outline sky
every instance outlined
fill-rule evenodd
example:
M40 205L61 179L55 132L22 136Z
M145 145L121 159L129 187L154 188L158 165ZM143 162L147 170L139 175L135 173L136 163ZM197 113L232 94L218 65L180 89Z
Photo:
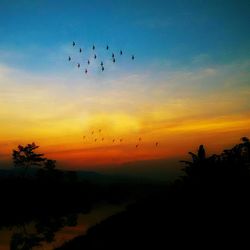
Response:
M35 1L27 0L12 1L0 0L0 165L11 165L11 151L19 145L34 142L40 145L40 150L49 158L56 159L61 168L90 169L98 166L105 168L131 162L165 159L182 159L190 151L195 151L200 144L204 144L210 154L219 152L239 142L240 137L250 136L250 1L195 0L163 1L159 0L149 1L135 0L117 1L113 0L99 1L39 0ZM100 61L104 62L105 72L100 71ZM112 63L111 52L115 53L116 63ZM75 66L78 61L81 65L80 70ZM97 60L93 59L93 53L97 53ZM83 50L82 55L78 51L80 46ZM91 49L94 43L96 48L95 52ZM86 62L89 58L91 62L89 67ZM76 41L76 47L72 46L72 41ZM135 60L131 60L131 55L135 55ZM88 66L88 74L83 73ZM123 56L118 54L122 48ZM104 49L109 45L109 51ZM70 55L72 60L68 61Z

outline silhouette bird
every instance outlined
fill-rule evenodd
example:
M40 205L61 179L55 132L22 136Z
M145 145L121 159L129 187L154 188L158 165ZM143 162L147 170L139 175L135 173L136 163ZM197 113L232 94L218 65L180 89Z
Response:
M113 63L117 63L115 55L116 56L117 56L119 52L120 57L121 56L123 55L123 50L121 49L115 52L112 52L113 51L108 52L109 54L111 53L112 57L111 59ZM72 45L74 47L76 47L77 51L79 48L79 53L84 53L84 48L82 48L74 41L73 40ZM88 72L88 64L89 66L92 60L93 60L92 57L87 60L87 65L84 71L86 75ZM96 47L94 43L92 46L93 54L93 59L97 59L97 54L95 54L94 53L96 53ZM104 69L105 71L104 64L101 60L101 70L103 73ZM71 56L68 56L68 61L72 61L72 59L75 65L75 63ZM135 60L135 57L133 53L131 56L132 61L133 60ZM109 45L106 45L106 50L110 50L110 49ZM77 67L79 68L81 67L80 63L76 63ZM82 63L82 68L83 66L84 63ZM118 61L119 63L119 60Z
M156 147L158 146L158 142L155 143Z
M138 148L139 144L135 144L137 145L134 147Z

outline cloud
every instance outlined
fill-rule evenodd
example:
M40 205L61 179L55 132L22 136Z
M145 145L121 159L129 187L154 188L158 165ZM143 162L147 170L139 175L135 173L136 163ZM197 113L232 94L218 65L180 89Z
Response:
M145 153L136 155L135 159L147 159L179 154L185 150L191 145L188 139L193 134L193 141L208 138L208 135L229 132L235 135L242 135L246 133L249 122L250 77L249 62L227 64L229 65L216 65L204 68L176 70L160 72L156 75L150 71L131 74L127 72L110 76L107 74L102 77L94 74L87 77L81 74L75 69L65 71L60 74L36 73L13 68L0 64L0 117L1 127L0 136L5 152L10 152L10 149L18 143L28 143L32 141L39 141L49 153L54 148L77 150L82 148L81 136L101 127L105 132L105 139L104 147L108 149L114 147L110 143L112 138L126 137L126 144L122 150L116 151L111 150L109 155L117 154L112 158L119 162L132 159L126 152L134 151L134 140L139 136L143 136L145 145ZM99 154L108 161L105 157L105 152L98 151L98 146L90 140L86 144L87 148L96 148L96 155L92 152L88 160L93 159ZM164 147L157 153L152 151L151 145L156 140L160 141ZM224 143L229 143L231 139L227 138ZM83 151L76 156L80 159ZM82 160L77 163L82 165ZM179 144L185 141L181 147ZM207 142L212 143L210 138Z

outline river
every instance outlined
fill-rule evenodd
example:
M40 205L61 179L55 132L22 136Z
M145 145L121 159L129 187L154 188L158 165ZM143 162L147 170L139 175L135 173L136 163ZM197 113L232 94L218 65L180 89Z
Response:
M85 234L88 229L92 226L105 219L112 215L124 210L127 205L119 205L103 204L95 207L87 214L81 214L81 213L77 215L76 224L69 226L64 226L57 231L53 232L53 241L49 242L41 241L40 246L36 246L31 249L36 250L51 250L62 245L63 243L76 237ZM0 230L0 250L9 250L10 248L11 238L13 242L13 235L18 234L23 230L23 227L15 226L11 228L4 228ZM36 232L34 222L32 222L25 226L25 234L36 236L35 233ZM53 222L50 226L54 227Z

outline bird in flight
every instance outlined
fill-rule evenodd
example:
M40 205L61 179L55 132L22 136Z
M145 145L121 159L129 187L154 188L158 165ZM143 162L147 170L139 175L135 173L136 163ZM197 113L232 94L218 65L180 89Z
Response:
M115 63L119 64L119 59L118 61L116 60L118 56L118 55L123 56L124 56L124 51L121 47L118 51L114 50L112 50L116 52L112 52L108 44L105 45L107 46L103 48L107 50L111 51L103 57L105 58L100 58L101 65L100 71L101 69L102 73L104 70L104 66L103 62L104 61L108 59L110 54L112 55L111 59L113 63ZM90 48L93 52L93 54L90 58L85 60L87 60L85 72L86 75L88 72L88 65L93 64L91 63L95 60L92 61L92 56L94 60L95 58L97 62L97 59L99 64L99 60L98 60L100 56L98 53L98 46L97 48L94 43L92 46L90 46ZM72 41L72 46L77 48L76 49L80 52L79 53L85 54L85 47L80 47L80 44L78 47L78 43L74 41ZM71 54L69 57L68 55L68 61L74 62L75 63ZM82 65L79 64L81 63L76 63L76 65L79 69L84 64L86 63L81 62ZM135 58L134 54L131 54L130 60L135 60ZM97 55L97 53L98 54L98 58ZM109 64L108 65L109 67Z

